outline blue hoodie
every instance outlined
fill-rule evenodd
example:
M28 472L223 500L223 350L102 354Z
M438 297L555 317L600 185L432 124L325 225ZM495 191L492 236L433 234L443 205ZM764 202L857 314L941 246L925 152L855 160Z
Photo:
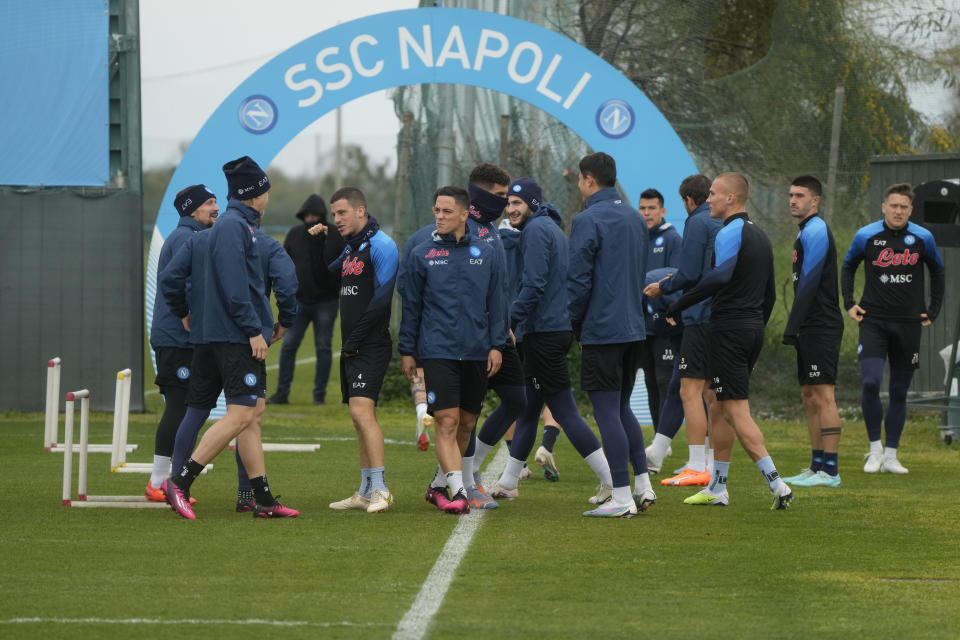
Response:
M408 261L404 274L401 326L398 341L398 352L402 355L417 355L421 360L434 359L486 361L490 350L501 348L508 339L505 304L503 293L505 266L495 245L477 239L468 231L458 243L452 234L433 234L429 240L421 243L408 252Z
M675 228L671 223L664 221L659 225L649 230L650 247L647 266L648 272L657 269L668 267L676 267L679 260L682 243L682 238Z
M240 201L231 198L225 211L209 232L208 267L205 271L204 285L206 292L204 302L202 331L206 342L224 342L248 344L249 339L263 333L263 319L272 317L265 287L259 244L256 234L260 214Z
M205 343L203 332L203 310L205 295L205 277L210 231L204 230L189 237L166 266L158 275L158 290L162 295L172 314L178 318L190 315L191 329L188 335L189 344L193 346Z
M150 344L154 349L164 347L190 348L189 337L181 322L180 317L175 315L170 309L162 293L158 278L158 284L153 307L153 316L151 325ZM208 228L195 219L189 216L182 216L179 221L178 225L169 235L164 242L159 256L157 270L158 276L167 266L182 246L195 234ZM190 283L186 281L185 285L189 293Z
M519 342L525 334L563 331L569 331L571 327L568 307L567 278L569 258L569 241L561 229L562 219L554 204L544 204L525 222L520 235L520 249L522 257L522 273L520 277L520 290L511 306L511 325Z
M568 275L569 310L573 327L583 345L617 344L643 340L646 334L642 298L648 252L648 232L643 218L623 201L614 187L600 189L586 200L587 208L574 218L570 238L570 257Z
M709 206L705 201L690 213L685 224L677 270L674 276L661 283L661 290L666 294L682 291L687 292L695 287L705 273L711 269L714 243L715 238L723 224L719 220L711 218ZM710 319L710 300L705 300L684 310L681 317L683 324L689 326L707 324Z

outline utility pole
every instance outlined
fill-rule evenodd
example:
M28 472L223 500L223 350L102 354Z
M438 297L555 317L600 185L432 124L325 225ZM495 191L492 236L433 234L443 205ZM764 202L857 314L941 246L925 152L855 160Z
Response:
M833 110L832 124L827 183L828 183L824 210L821 214L825 221L829 223L834 213L834 206L837 188L837 169L844 97L844 86L837 86L835 92L835 98Z
M336 122L335 153L336 162L335 171L335 189L340 189L343 185L343 164L344 160L343 156L342 135L342 118L341 107L336 108Z

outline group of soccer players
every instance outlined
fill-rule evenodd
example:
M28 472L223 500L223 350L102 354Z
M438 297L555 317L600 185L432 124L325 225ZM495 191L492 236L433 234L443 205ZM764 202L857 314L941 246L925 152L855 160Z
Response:
M736 437L767 481L775 509L789 508L793 486L840 486L837 456L841 425L833 394L843 326L837 287L836 251L830 230L819 216L820 183L809 175L795 179L789 191L790 209L800 226L793 257L795 299L782 341L794 345L812 449L811 466L793 478L781 479L749 410L749 383L775 299L774 261L769 239L747 215L748 182L742 175L690 176L678 188L689 216L682 237L664 219L663 195L651 188L642 193L638 212L619 197L614 159L601 151L580 159L578 184L586 209L574 218L569 239L562 229L562 217L532 177L513 179L502 168L484 162L472 170L467 187L441 186L431 201L435 222L412 235L402 252L367 211L364 193L348 186L329 199L335 223L346 245L334 265L341 278L341 391L358 435L361 485L350 497L330 504L330 509L383 512L395 501L385 482L384 440L374 410L393 349L388 324L394 287L403 299L398 347L403 374L426 391L426 413L434 418L437 462L424 497L440 511L461 514L518 498L518 481L534 445L539 420L545 405L600 482L587 517L630 517L656 503L649 476L659 471L682 421L687 421L688 463L661 484L705 487L684 501L696 505L728 505L727 476ZM269 197L269 180L252 159L245 157L223 165L230 192L226 211L221 217L214 196L201 184L182 190L174 201L182 220L161 251L151 342L157 354L157 383L167 402L157 432L153 474L146 488L148 500L166 500L182 517L194 519L189 486L209 462L236 437L239 481L237 509L261 517L295 517L298 512L278 502L267 485L261 440L268 344L281 339L296 310L296 278L290 257L258 227ZM884 219L859 230L843 263L842 292L848 315L859 323L864 416L871 444L864 471L907 472L896 456L911 376L919 361L920 328L935 319L945 290L943 265L930 232L908 221L913 197L909 185L893 185L883 196ZM581 386L589 395L603 444L581 417L573 396L566 356L575 340L582 359ZM657 433L649 448L629 403L638 370L643 368ZM515 422L506 469L487 492L478 473L485 457ZM228 412L193 445L221 390ZM890 360L890 401L884 421L878 387L886 358ZM489 386L501 401L478 431L477 421ZM854 272L865 260L866 286L860 303L853 302ZM931 303L924 302L924 266L931 273ZM506 212L512 231L501 231L494 223ZM276 295L279 317L275 324L269 301L270 290ZM318 223L308 232L325 235L327 228ZM886 448L880 444L881 422L886 425ZM550 455L544 473L557 473ZM418 436L426 420L418 410Z

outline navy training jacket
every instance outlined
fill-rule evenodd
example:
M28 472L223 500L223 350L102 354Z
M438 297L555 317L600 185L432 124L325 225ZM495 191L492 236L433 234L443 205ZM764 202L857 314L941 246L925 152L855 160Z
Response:
M402 355L417 355L421 360L432 359L486 361L491 349L500 349L508 339L503 281L505 270L501 255L494 245L477 239L468 231L458 243L452 234L432 234L431 238L411 249L404 275L401 328L398 339L398 352Z
M679 258L676 265L678 271L671 277L660 284L664 294L692 290L712 265L714 240L722 225L718 219L710 218L710 206L705 201L690 213L685 224ZM710 321L711 306L709 300L705 300L684 310L681 319L684 326L702 325Z
M152 348L166 347L189 348L189 337L179 317L172 312L163 295L159 282L159 275L170 262L181 247L195 234L208 228L190 216L181 216L177 226L169 235L164 242L160 252L157 269L158 283L153 308L153 315L151 324L150 343ZM190 284L188 280L185 285L189 293Z
M683 324L673 326L666 322L667 310L670 304L680 298L681 293L677 291L672 293L662 295L657 298L651 298L647 296L643 297L646 322L647 336L667 337L682 334ZM646 285L658 282L667 276L675 274L677 269L673 267L664 267L646 271Z
M680 257L682 238L675 228L671 223L663 221L659 226L648 230L649 238L649 252L647 266L647 271L668 267L676 267Z
M205 277L210 231L206 229L189 237L158 276L158 287L173 315L181 319L190 314L191 329L188 335L189 345L194 346L206 343L203 334L203 310L205 295Z
M278 311L278 321L281 326L288 328L292 327L299 306L296 296L299 286L295 265L284 247L276 240L257 227L256 236L260 245L259 250L265 287L265 294L268 300L271 292L275 295ZM268 303L266 309L270 314L261 318L263 325L263 334L268 344L272 336L274 320L271 307Z
M574 218L569 241L570 253L567 282L571 323L582 345L615 344L644 340L646 334L642 298L648 252L648 231L642 217L622 199L614 187L599 190L588 198L586 209Z
M561 227L562 219L558 210L551 204L544 204L525 222L520 234L520 251L522 258L522 271L518 278L520 289L510 308L511 326L519 342L527 334L571 330L568 306L567 279L569 259L569 242ZM506 244L507 232L501 235Z

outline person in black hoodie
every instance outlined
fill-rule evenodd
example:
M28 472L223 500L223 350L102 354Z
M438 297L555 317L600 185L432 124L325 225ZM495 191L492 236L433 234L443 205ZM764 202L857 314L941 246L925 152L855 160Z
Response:
M287 404L296 364L296 354L309 324L313 323L316 362L313 392L314 404L323 404L332 363L331 343L334 325L338 311L339 295L339 273L328 271L327 266L343 252L344 242L334 226L327 224L327 205L319 195L312 194L305 201L296 215L304 224L293 226L287 234L283 246L294 262L299 285L296 296L299 303L299 311L292 326L284 337L280 357L277 390L267 401L268 404ZM308 229L317 224L327 225L327 233L318 235L309 234Z

